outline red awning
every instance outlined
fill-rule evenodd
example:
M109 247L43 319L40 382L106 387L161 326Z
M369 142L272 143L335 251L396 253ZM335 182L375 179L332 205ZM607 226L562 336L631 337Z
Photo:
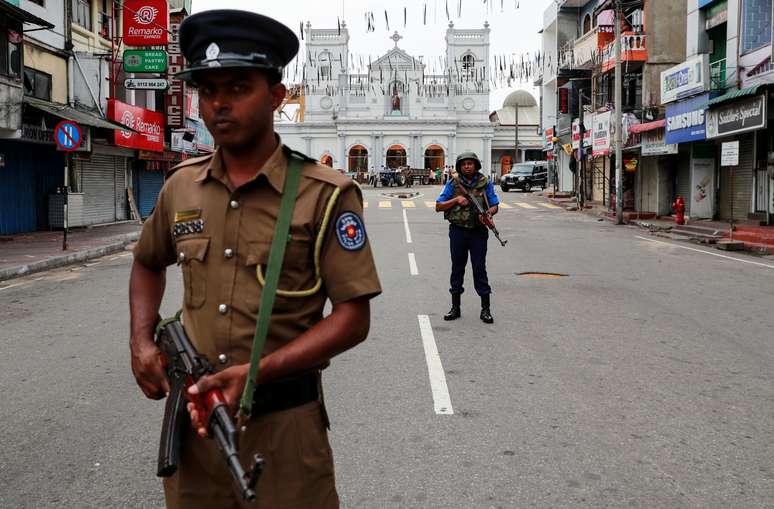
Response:
M629 129L630 133L640 133L649 131L665 127L665 118L660 120L650 122L632 125Z

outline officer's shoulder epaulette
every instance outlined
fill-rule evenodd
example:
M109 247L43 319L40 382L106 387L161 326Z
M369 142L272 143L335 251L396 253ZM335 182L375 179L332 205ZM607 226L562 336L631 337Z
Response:
M209 160L213 157L213 153L206 155L187 159L183 161L176 165L167 172L167 178L171 177L174 173L183 168L210 161Z

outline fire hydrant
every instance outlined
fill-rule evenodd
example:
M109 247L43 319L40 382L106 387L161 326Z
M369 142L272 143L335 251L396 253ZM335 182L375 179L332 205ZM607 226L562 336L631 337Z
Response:
M676 214L675 219L675 223L679 225L685 225L685 202L683 196L678 196L675 201L672 205L672 208Z

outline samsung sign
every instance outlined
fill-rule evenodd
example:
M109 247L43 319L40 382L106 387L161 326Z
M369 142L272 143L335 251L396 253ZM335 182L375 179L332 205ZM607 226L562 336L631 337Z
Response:
M708 91L710 86L709 77L709 55L703 54L694 57L661 73L661 103L665 104L702 92Z
M667 107L666 112L666 144L674 144L706 140L706 111L709 98L709 94L704 94L691 99L676 103Z

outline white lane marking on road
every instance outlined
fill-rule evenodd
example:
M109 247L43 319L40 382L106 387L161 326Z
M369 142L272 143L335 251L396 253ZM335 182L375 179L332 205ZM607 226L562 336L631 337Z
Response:
M499 205L500 208L507 209L511 209L514 208L510 205L506 203L501 202Z
M1 291L16 287L20 286L24 283L15 283L17 284L12 284L4 287L0 287L0 291Z
M514 202L514 204L522 208L527 209L535 209L538 208L530 204L522 202Z
M552 204L546 203L539 203L537 204L545 208L552 209L558 209L561 207Z
M762 267L774 269L774 265L771 265L738 258L694 248L656 240L640 236L636 236L636 238L650 242L687 250L730 260Z
M425 315L418 315L419 324L425 353L431 387L434 403L435 414L448 415L453 415L453 410L446 381L443 367L439 356L430 321L429 316Z
M411 275L418 275L418 269L416 261L415 254L413 253L408 253L408 255L410 270Z
M435 208L436 202L432 201L425 201L425 206L428 208Z
M401 203L403 208L416 208L416 205L414 201L402 201Z
M379 208L392 208L392 203L389 201L379 201Z
M368 201L364 201L363 204L363 209L368 208L368 204L369 205Z
M405 233L406 237L406 241L409 245L413 243L411 234L408 222L407 213L407 212L404 208L403 211L403 216Z

